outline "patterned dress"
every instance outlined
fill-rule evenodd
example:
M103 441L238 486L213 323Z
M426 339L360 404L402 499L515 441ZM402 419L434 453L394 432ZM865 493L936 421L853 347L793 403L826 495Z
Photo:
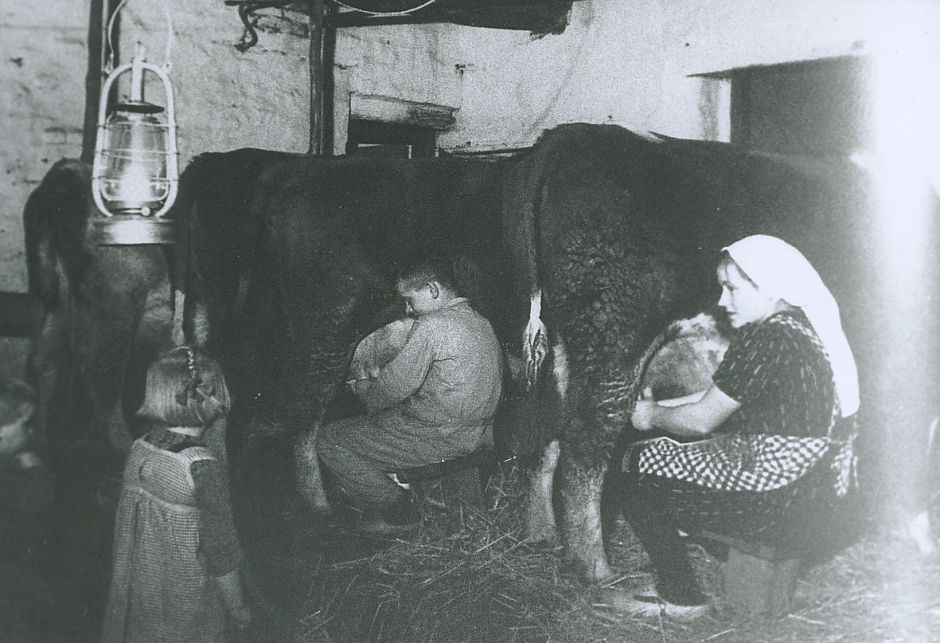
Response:
M716 386L742 405L709 439L684 443L665 437L639 443L625 461L627 493L644 498L633 508L643 512L643 503L669 515L676 526L687 531L706 529L794 547L805 547L819 538L815 525L825 521L829 511L854 483L853 420L841 418L828 358L811 325L800 311L787 311L739 329L713 379Z
M194 464L211 462L215 459L206 446L184 442L168 449L149 442L149 435L135 441L125 467L123 489L116 515L112 579L102 641L197 642L225 640L226 614L215 579L210 575L200 531L200 510L192 471Z

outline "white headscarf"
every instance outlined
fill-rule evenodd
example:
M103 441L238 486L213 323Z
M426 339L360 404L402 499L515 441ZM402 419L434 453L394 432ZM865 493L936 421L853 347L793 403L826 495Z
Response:
M855 413L859 406L859 390L856 364L849 344L842 328L838 304L814 268L800 251L779 238L766 235L752 235L744 238L723 249L751 280L767 293L801 309L814 328L829 356L842 415L847 417Z

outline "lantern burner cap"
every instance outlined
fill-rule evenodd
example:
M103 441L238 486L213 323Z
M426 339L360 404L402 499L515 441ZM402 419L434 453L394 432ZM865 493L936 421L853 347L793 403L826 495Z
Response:
M113 106L114 110L133 113L148 114L156 114L164 111L164 107L144 101L127 100L123 102L117 103Z
M153 217L148 217L137 214L120 214L115 216L96 219L89 240L98 245L144 245L173 244L176 240L176 229L174 221L168 219Z

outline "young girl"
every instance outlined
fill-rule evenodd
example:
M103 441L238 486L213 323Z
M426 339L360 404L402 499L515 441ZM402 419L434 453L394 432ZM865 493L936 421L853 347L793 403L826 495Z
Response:
M102 641L225 641L227 614L238 628L245 628L252 618L243 596L238 570L241 554L233 524L225 470L203 440L204 429L228 412L231 400L219 364L199 350L183 345L157 360L148 371L145 398L138 416L160 426L134 442L125 468L123 488L116 516L112 578L102 637Z

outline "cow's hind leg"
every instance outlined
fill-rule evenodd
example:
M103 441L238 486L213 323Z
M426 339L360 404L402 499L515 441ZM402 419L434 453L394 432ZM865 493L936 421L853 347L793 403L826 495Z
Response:
M306 501L315 513L328 513L331 509L325 490L316 447L317 429L307 430L297 435L294 448L294 460L296 469L297 487L300 494Z
M557 534L553 503L554 476L559 457L560 448L558 440L553 440L545 448L540 458L539 464L530 474L526 533L529 540L536 542L554 542L557 538Z
M38 333L33 339L27 365L29 381L36 391L37 399L34 427L35 438L39 446L44 447L48 445L50 434L50 415L60 374L69 368L63 363L66 358L66 326L64 312L47 311L44 315Z
M601 514L603 484L608 463L602 458L596 462L586 463L584 457L577 458L563 447L559 459L559 470L561 497L562 536L570 559L577 566L582 578L593 583L612 577L613 572L608 563L603 540L603 526Z
M356 335L350 328L334 323L330 331L330 321L344 318L337 313L325 319L311 320L311 324L306 330L306 336L316 338L316 348L306 353L298 351L288 366L287 373L305 373L304 377L295 378L284 386L293 386L291 397L284 412L289 420L289 426L294 435L294 455L296 484L299 493L316 513L325 513L331 510L323 479L316 443L318 432L327 415L327 410L337 391L339 384L344 378L349 360L349 347L354 341ZM298 335L292 345L298 346L302 344ZM348 315L355 320L357 315Z
M601 497L607 465L607 457L603 446L605 442L596 438L604 432L596 427L592 435L584 425L585 419L578 414L577 393L584 386L577 386L578 379L573 380L567 350L559 332L552 348L553 363L552 370L556 390L561 406L555 414L562 422L560 443L556 444L554 457L560 491L560 512L561 534L567 555L582 577L592 584L613 576L604 547L603 526L601 520Z

